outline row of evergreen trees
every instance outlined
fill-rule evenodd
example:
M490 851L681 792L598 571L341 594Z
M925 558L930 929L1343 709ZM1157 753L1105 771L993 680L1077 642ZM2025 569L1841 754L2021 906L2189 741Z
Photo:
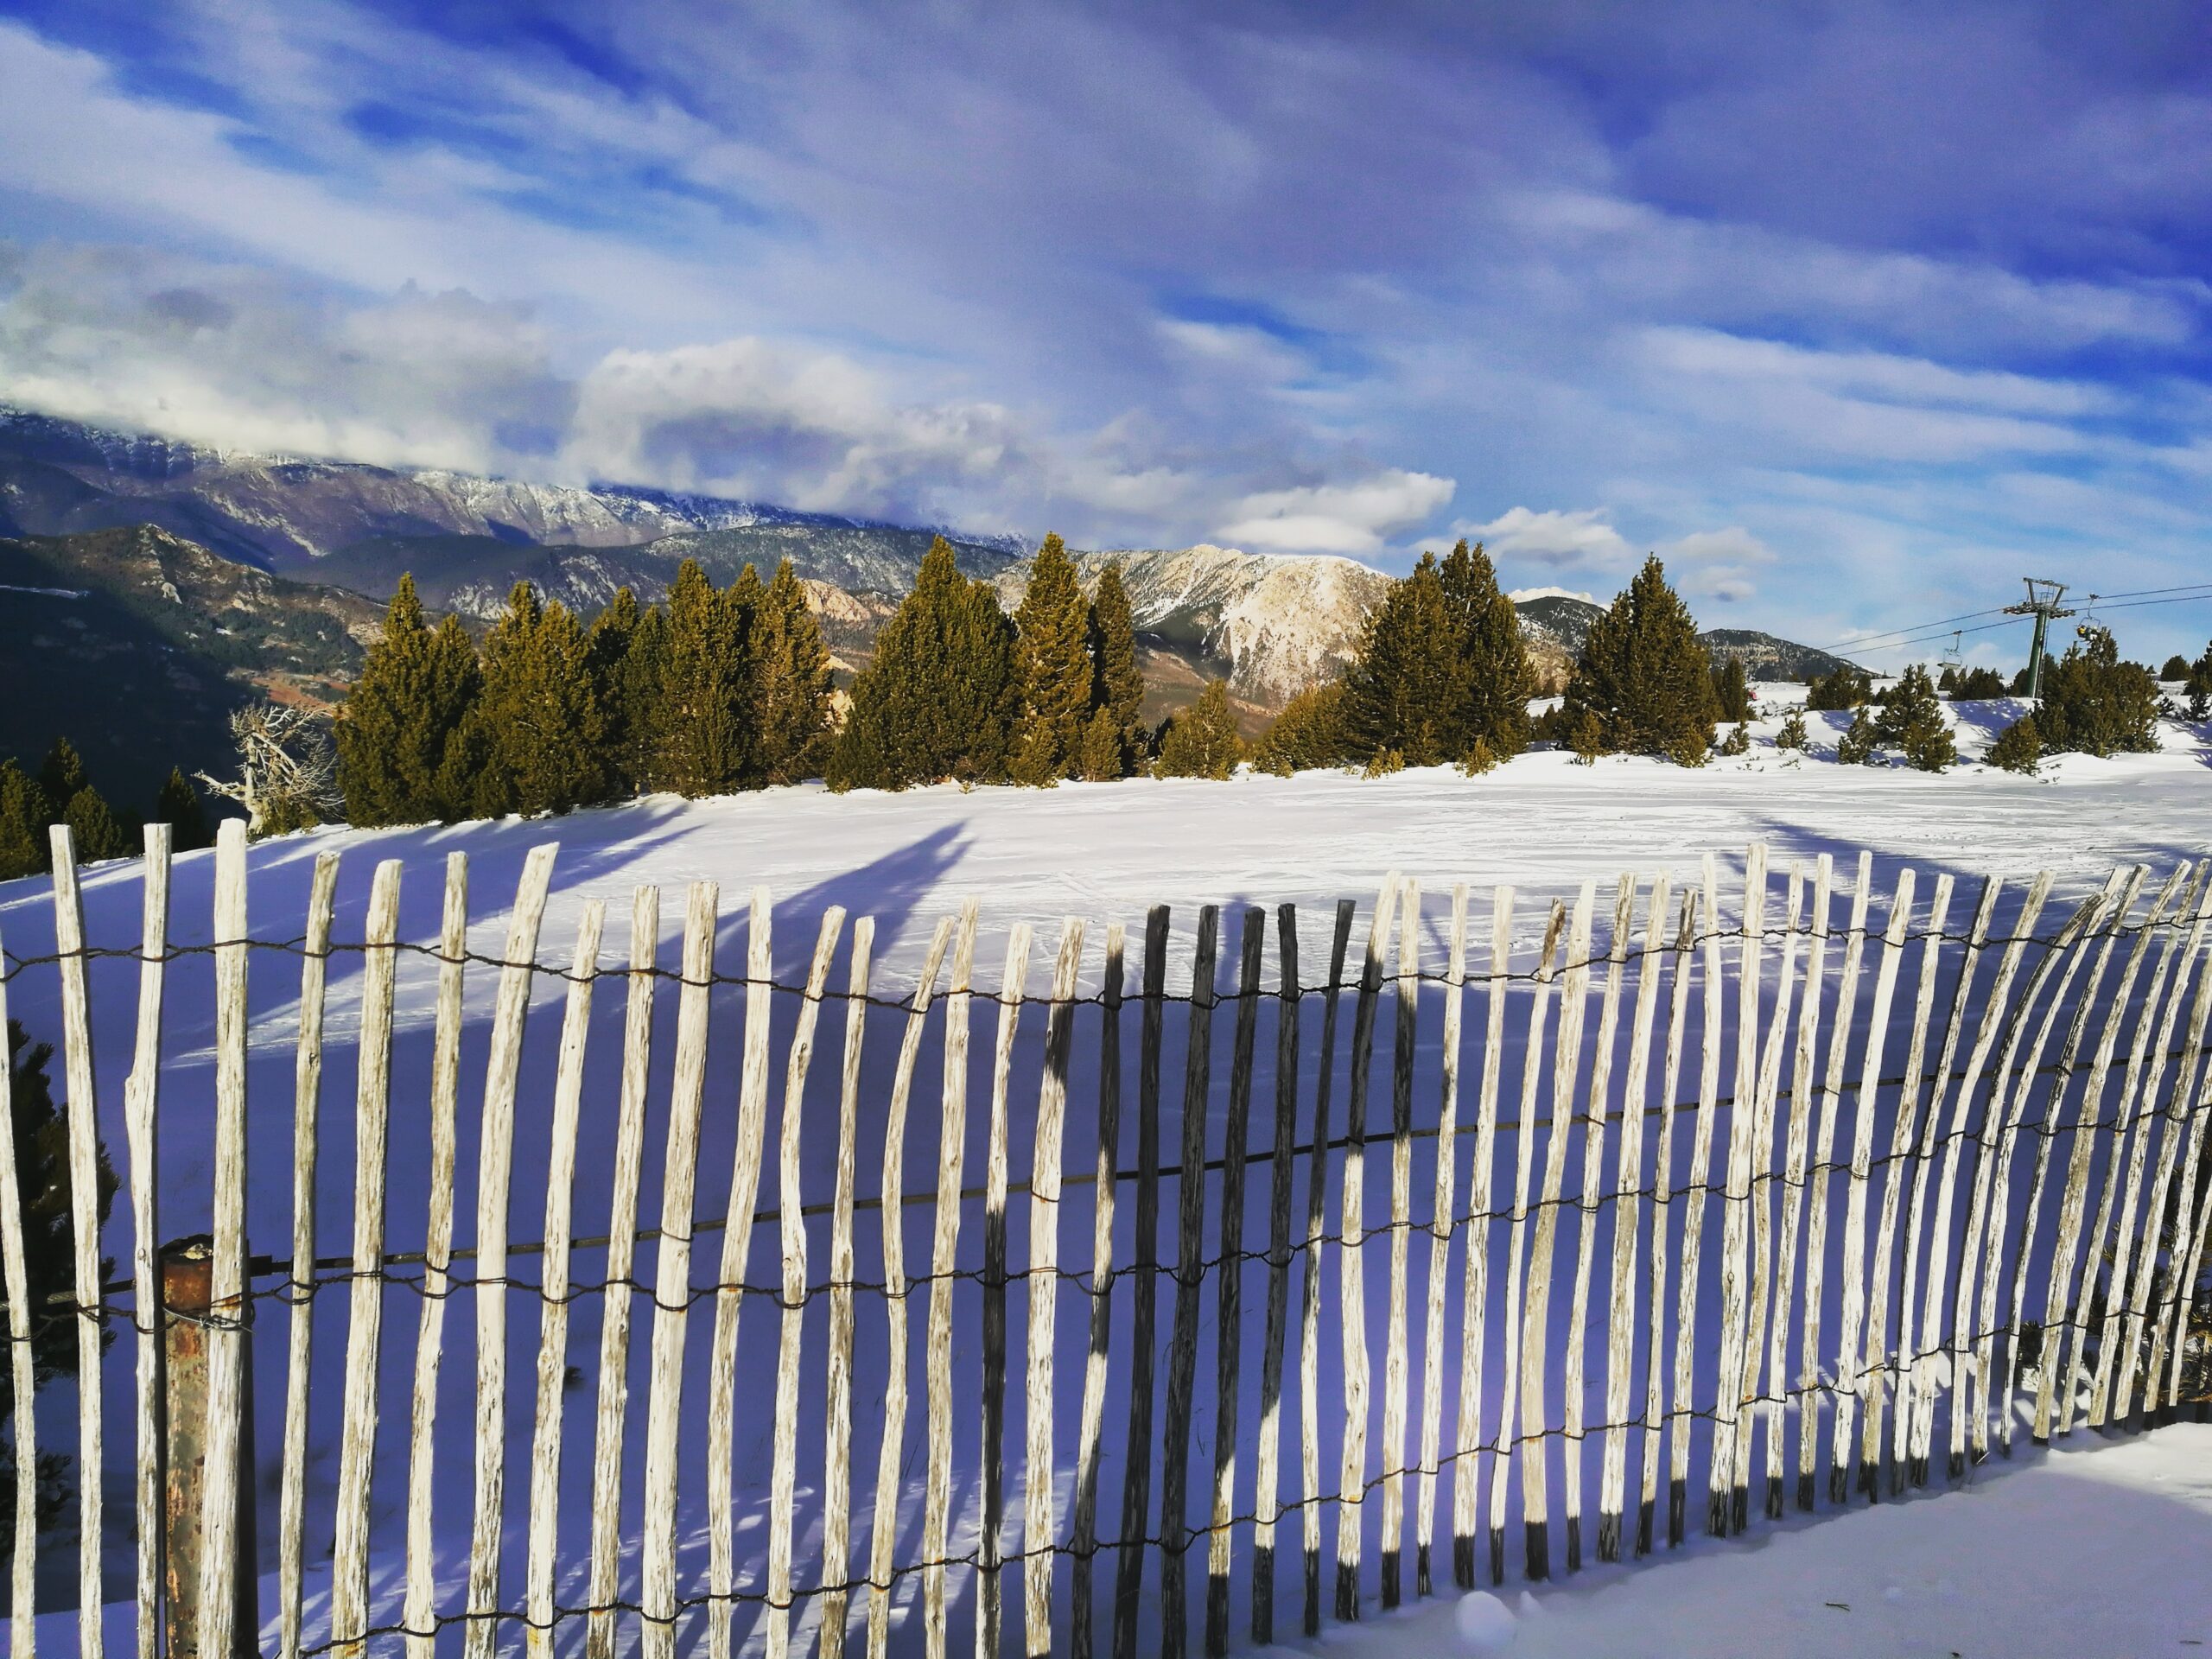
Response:
M1688 610L1654 556L1589 630L1560 709L1533 723L1527 707L1539 688L1511 601L1501 590L1487 553L1462 541L1442 562L1425 554L1410 575L1394 584L1369 621L1358 651L1339 679L1294 697L1257 747L1256 764L1281 773L1316 766L1354 764L1375 772L1453 760L1473 774L1524 751L1536 736L1549 738L1589 759L1610 753L1645 753L1702 766L1720 718L1748 719L1752 702L1741 662L1732 658L1716 669Z
M480 651L453 616L429 626L411 577L403 578L337 727L338 777L349 821L362 825L550 812L664 790L700 798L819 774L832 729L830 654L789 560L765 586L749 563L729 586L717 590L694 561L683 562L662 607L641 605L628 588L620 588L588 627L558 602L543 603L530 583L518 583Z
M836 719L829 653L790 561L765 586L749 564L722 590L686 560L662 606L645 606L624 588L588 626L523 582L480 650L454 617L429 625L411 579L404 577L337 728L339 782L352 823L376 824L549 812L663 790L700 798L823 775L833 788L906 786L948 780L1048 786L1064 779L1118 779L1146 769L1225 776L1243 753L1224 685L1210 686L1197 705L1155 730L1145 725L1134 623L1118 566L1108 565L1088 598L1060 537L1044 539L1021 606L1008 618L991 583L963 577L943 537L925 555L914 588L880 632L840 726Z
M143 824L149 821L171 824L173 850L188 851L211 844L212 831L203 798L181 770L174 767L154 798L150 819L115 809L91 782L78 751L65 736L57 739L35 772L28 772L14 759L0 760L0 881L50 870L50 828L67 823L78 861L86 863L137 853Z
M1007 617L990 582L961 576L949 543L935 540L922 563L915 587L877 636L873 659L852 685L849 713L830 759L826 779L833 789L902 787L947 780L1047 786L1068 779L1108 779L1132 775L1150 758L1154 738L1141 717L1143 690L1132 616L1118 565L1107 564L1089 599L1061 538L1054 533L1039 547L1023 600L1013 617Z

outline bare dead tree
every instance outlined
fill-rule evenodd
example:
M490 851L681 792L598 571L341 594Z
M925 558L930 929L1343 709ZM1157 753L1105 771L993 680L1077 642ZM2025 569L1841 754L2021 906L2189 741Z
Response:
M265 702L234 710L230 723L239 756L239 775L234 781L219 780L202 772L196 775L213 792L239 803L247 811L249 836L255 837L312 825L337 817L342 799L336 783L335 753L327 719L304 708Z

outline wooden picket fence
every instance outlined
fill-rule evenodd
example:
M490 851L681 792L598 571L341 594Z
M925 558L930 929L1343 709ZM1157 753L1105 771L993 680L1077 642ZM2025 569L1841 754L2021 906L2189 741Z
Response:
M138 1653L221 1653L259 1646L239 1536L275 1537L274 1652L624 1650L944 1652L968 1628L979 1653L1210 1652L1395 1604L1437 1591L1441 1526L1459 1587L1582 1569L1587 1503L1600 1562L1745 1529L1758 1488L1766 1516L1889 1495L2075 1430L2155 1425L2202 1392L2197 1287L2206 1243L2209 863L2125 868L2078 903L1987 879L1962 915L1952 874L1840 879L1827 854L1777 875L1755 844L1726 906L1715 860L1689 885L1636 876L1524 912L1509 887L1491 896L1486 962L1466 887L1450 893L1439 963L1415 885L1391 877L1365 918L1338 905L1318 988L1290 906L1243 912L1225 988L1218 912L1202 909L1185 957L1154 907L1133 975L1122 925L1064 922L1042 998L1031 996L1032 928L1013 925L995 983L979 982L979 907L938 921L910 988L874 993L875 921L823 912L803 983L775 982L768 893L751 894L743 973L717 974L718 889L689 888L677 969L663 969L658 892L634 893L626 967L602 969L603 904L586 899L568 961L539 961L555 849L528 855L497 959L470 956L466 858L450 855L435 945L401 939L399 863L378 866L359 943L334 943L339 856L321 854L300 925L250 937L245 844L229 824L213 855L212 942L172 944L166 831L149 831L122 1166L129 1285L103 1286L93 1116L71 1109L79 1607L103 1600L104 1471L131 1472ZM212 964L213 1188L206 1313L162 1312L163 997ZM289 1261L248 1254L248 957L259 949L297 958ZM30 1306L15 1150L0 1135L0 1207L17 1438L11 1650L35 1654L37 1564ZM0 1015L36 973L55 976L67 1099L96 1098L92 948L66 843L53 881L54 951L0 959ZM466 978L493 973L469 1249L456 1249ZM325 1071L353 1071L351 1249L333 1258L317 1199ZM436 972L427 1099L393 1111L394 987L410 953ZM607 1237L576 1237L579 1125L597 1110L612 1117ZM473 1421L439 1419L448 1303L474 1292ZM619 1090L588 1104L586 1043L602 982L626 992ZM131 1446L104 1446L103 1323L130 1327ZM731 1148L719 1262L699 1276L702 1127ZM245 1463L257 1330L263 1401L282 1412L273 1516ZM524 1090L534 980L565 985L550 1091ZM420 1251L389 1249L389 1171L428 1159ZM542 1236L511 1240L518 1124L544 1152ZM342 1396L328 1529L308 1524L316 1401ZM175 1422L164 1372L182 1330L206 1354L203 1419ZM925 1052L941 1058L933 1174L906 1186ZM842 1010L834 1111L802 1111L824 1004ZM473 1460L467 1551L442 1550L436 1470ZM417 1309L408 1397L379 1397L393 1294ZM572 1306L601 1299L590 1409L570 1410ZM742 1003L733 1122L707 1113L724 1001ZM358 954L356 1035L325 1043L329 965ZM985 1122L970 1121L971 1013L995 1009ZM532 1302L539 1342L510 1416L510 1314ZM677 1005L665 1101L655 1102L656 995L672 977ZM649 1119L664 1135L658 1227L641 1227ZM316 1344L317 1299L345 1287L343 1351ZM562 1500L563 1459L590 1468L588 1528ZM830 1191L804 1191L818 1136L835 1141ZM766 1483L745 1473L740 1440L766 1425ZM906 1209L928 1211L926 1253L908 1262ZM372 1524L379 1472L404 1524ZM377 1457L385 1417L404 1427L404 1456ZM99 1659L101 1620L79 1618L79 1652ZM747 1281L758 1230L777 1271ZM878 1216L872 1262L855 1221Z

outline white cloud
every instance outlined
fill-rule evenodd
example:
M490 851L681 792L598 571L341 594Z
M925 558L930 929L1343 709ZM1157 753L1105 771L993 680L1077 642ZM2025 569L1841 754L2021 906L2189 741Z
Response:
M1559 568L1589 566L1611 569L1625 565L1632 556L1628 543L1605 518L1604 509L1533 511L1519 505L1489 522L1455 524L1454 534L1483 543L1493 557L1529 561Z
M1456 488L1454 480L1392 468L1350 484L1301 486L1250 493L1230 505L1231 520L1215 534L1224 543L1278 552L1364 555L1381 550L1388 535L1415 526L1449 502Z

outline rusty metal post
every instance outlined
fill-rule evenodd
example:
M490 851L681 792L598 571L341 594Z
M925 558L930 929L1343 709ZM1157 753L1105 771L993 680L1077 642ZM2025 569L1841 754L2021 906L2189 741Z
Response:
M163 1560L166 1659L200 1659L198 1609L202 1556L204 1446L207 1414L208 1330L211 1306L213 1240L204 1233L171 1241L160 1250L165 1367L163 1436L166 1453ZM257 1651L257 1548L253 1518L255 1494L251 1347L248 1340L243 1376L243 1431L240 1437L233 1659L251 1659Z

